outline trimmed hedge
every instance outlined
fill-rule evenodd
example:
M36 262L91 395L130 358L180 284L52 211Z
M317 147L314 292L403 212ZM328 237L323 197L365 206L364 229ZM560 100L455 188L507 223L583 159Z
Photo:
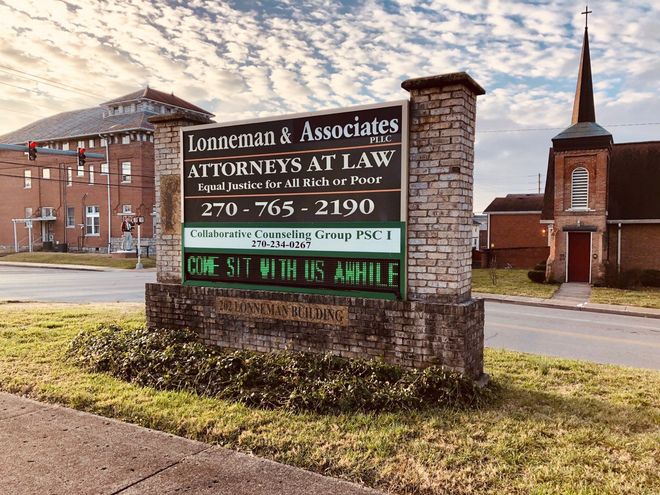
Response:
M532 270L527 273L528 278L533 282L538 283L544 283L545 281L545 271Z
M649 269L643 270L636 269L619 272L614 264L605 263L605 275L602 284L603 286L624 289L634 289L641 286L652 287L660 287L660 270Z
M640 281L642 285L650 287L660 287L660 270L646 269L648 270L643 270L640 277Z
M200 343L195 332L188 330L149 330L144 327L126 328L110 325L80 332L70 344L67 356L74 363L91 371L103 372L140 385L169 390L183 390L238 402L260 408L283 408L295 411L329 412L382 411L443 406L462 407L478 405L489 396L489 391L455 373L434 366L421 370L408 370L375 360L351 360L335 356L296 352L261 353L249 351L229 351Z

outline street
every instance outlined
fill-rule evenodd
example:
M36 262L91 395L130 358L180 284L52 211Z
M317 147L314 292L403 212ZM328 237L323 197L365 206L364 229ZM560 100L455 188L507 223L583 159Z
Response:
M540 307L516 305L496 302L486 302L485 344L487 347L502 348L536 354L578 359L643 368L660 369L660 320L658 319Z
M506 303L486 302L485 343L487 347L502 348L537 354L654 369L660 369L660 320L656 319L539 307L515 305ZM0 300L85 303L94 302L144 302L144 284L155 281L155 271L136 271L132 270L104 272L65 270L0 266Z
M0 300L52 302L86 303L93 302L144 302L144 283L155 282L156 274L155 270L122 270L101 272L97 271L84 271L64 269L52 269L0 266Z

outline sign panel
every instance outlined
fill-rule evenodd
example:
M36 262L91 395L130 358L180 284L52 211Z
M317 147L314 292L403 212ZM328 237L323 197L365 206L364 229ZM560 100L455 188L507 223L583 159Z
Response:
M181 133L183 209L183 281L190 284L348 294L392 298L405 294L405 227L407 199L407 163L408 101L397 102L226 124L213 124L184 128ZM260 270L274 258L296 274L286 277ZM229 265L241 257L245 259L244 270L234 274ZM346 279L336 273L345 269L344 262L352 262L348 272L361 274ZM312 266L324 273L316 278L303 275ZM208 268L196 269L198 263Z
M349 314L348 307L344 306L276 301L223 297L217 297L216 302L216 312L220 314L226 314L245 317L268 318L280 320L309 322L342 326L347 326L349 322Z

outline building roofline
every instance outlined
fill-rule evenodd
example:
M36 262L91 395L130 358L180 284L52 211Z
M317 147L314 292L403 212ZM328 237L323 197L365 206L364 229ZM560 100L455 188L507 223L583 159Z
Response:
M487 214L517 214L540 214L543 212L540 210L519 211L513 210L515 211L489 211L484 213Z
M656 144L660 144L660 140L651 140L647 141L638 141L624 142L614 143L613 146L616 147L624 146L629 145L637 145Z
M660 219L618 219L620 220L612 219L608 219L606 222L609 224L619 224L617 223L626 224L660 224Z
M137 100L145 101L149 101L163 105L176 108L188 112L197 113L202 115L215 116L215 115L207 111L202 111L194 110L184 107L153 99L142 96L137 99L131 99L115 101L111 103L103 103L98 106L107 107L116 105L124 103L133 102ZM163 115L157 112L145 112L148 113L154 113L154 115Z

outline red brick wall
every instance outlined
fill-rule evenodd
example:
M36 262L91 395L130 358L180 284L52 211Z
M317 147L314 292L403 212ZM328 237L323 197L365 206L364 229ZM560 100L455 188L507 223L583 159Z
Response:
M660 270L660 224L622 224L621 236L622 240L621 263L621 269L624 271L636 269L653 269ZM616 267L617 259L618 229L617 225L610 225L608 230L609 238L609 262Z
M0 176L0 246L13 247L14 240L11 218L24 218L26 206L32 208L34 216L38 216L40 207L54 207L57 220L49 223L55 241L68 244L72 250L80 246L90 249L107 247L108 217L107 176L100 173L102 159L87 159L83 176L77 177L76 156L63 156L39 154L36 161L29 161L22 152L0 151L0 174L18 177ZM145 217L145 224L142 228L143 237L151 237L153 228L151 212L154 204L153 155L153 142L137 141L128 144L110 144L111 224L113 237L121 237L121 219L118 215L124 203L132 205L134 212ZM100 236L83 236L79 224L85 224L85 206L100 206ZM135 175L130 184L121 184L120 165L121 161L130 161L132 165L131 173ZM74 207L76 228L66 228L66 207ZM17 229L20 242L24 248L27 244L27 229L20 224ZM23 170L32 170L32 188L24 188ZM33 238L40 243L42 231L40 222L34 222ZM44 168L50 168L51 180L40 180ZM68 167L72 167L73 181L71 186L66 185ZM89 165L94 166L94 184L89 184ZM105 154L105 148L97 147L85 151ZM70 149L75 151L78 141L70 141ZM99 144L98 135L94 140Z
M592 237L591 264L592 281L597 281L603 275L603 263L607 258L608 254L606 217L607 197L607 171L610 153L609 149L559 152L555 153L554 234L549 262L551 269L551 275L555 280L564 281L566 276L566 242L565 227L573 228L577 225L595 227ZM589 192L588 203L589 211L571 211L571 183L573 170L579 167L587 168L589 175Z
M496 249L511 248L547 247L547 233L545 225L540 224L541 216L540 212L533 214L490 214L490 248L494 247Z
M489 251L490 259L494 256L495 265L500 269L509 265L514 268L531 269L537 264L547 260L550 248L546 246L544 247L516 248L502 249L492 249Z

